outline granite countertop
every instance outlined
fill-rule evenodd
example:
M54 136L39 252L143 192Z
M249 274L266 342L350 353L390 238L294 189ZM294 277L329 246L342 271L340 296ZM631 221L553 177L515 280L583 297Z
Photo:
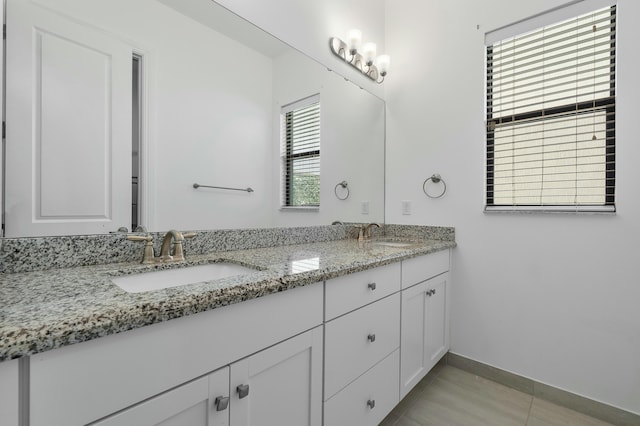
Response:
M0 274L0 361L22 357L116 333L232 304L351 273L454 247L456 242L424 239L412 239L407 247L386 246L349 239L323 242L229 251L219 251L204 255L187 256L187 263L170 265L145 265L126 263L65 268L42 271ZM127 293L111 282L112 277L153 270L222 261L234 262L257 270L248 274L206 282L141 293Z

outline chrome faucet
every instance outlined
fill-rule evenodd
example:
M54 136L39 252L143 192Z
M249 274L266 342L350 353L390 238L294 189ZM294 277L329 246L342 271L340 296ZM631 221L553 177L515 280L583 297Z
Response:
M359 230L358 236L358 240L361 241L366 240L370 240L371 238L371 228L374 226L380 228L383 226L377 223L369 223L369 224L362 226L364 225L358 225L354 226Z
M182 233L176 230L170 230L165 234L161 248L160 255L156 257L153 248L153 236L128 235L127 239L131 241L145 241L145 246L142 263L145 264L149 264L173 262L180 262L185 260L182 244L185 238L191 238L197 235L194 233ZM173 252L171 248L173 242Z

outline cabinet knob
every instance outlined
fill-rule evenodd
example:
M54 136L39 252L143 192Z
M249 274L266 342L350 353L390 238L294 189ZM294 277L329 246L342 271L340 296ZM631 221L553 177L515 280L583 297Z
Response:
M367 336L367 338L371 343L375 342L376 338L375 334L372 333Z
M371 409L373 409L375 406L375 400L371 399L367 401L367 406Z
M229 404L229 397L218 396L217 398L216 396L214 403L216 407L216 411L223 411L227 409Z
M436 293L436 289L432 289L431 292L432 290L432 295L435 295Z
M249 385L247 384L242 384L237 386L237 391L239 399L245 398L249 393Z
M371 290L372 290L372 291L376 289L376 283L374 282L370 283L366 286Z

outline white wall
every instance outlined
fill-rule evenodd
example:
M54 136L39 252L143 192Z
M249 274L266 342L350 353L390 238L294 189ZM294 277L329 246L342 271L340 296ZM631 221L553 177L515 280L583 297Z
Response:
M318 1L296 0L213 0L253 23L292 46L364 87L371 92L381 96L383 92L383 86L376 84L336 58L329 50L329 37L336 36L344 39L348 30L354 28L361 29L363 36L363 42L371 41L377 44L379 54L385 53L385 37L384 0L324 0Z
M0 187L4 192L4 181L3 183L4 175L4 146L0 150ZM4 42L0 44L0 66L4 69L5 47L5 43ZM0 117L2 117L3 122L5 118L4 111L4 102L0 102ZM5 23L4 11L4 1L3 3L3 7L0 7L0 19ZM4 99L4 85L0 85L0 99ZM4 195L0 202L0 206L4 215L5 210L4 203ZM5 72L3 70L3 77ZM2 141L3 145L4 141Z
M637 129L640 92L640 50L636 47L640 36L640 3L633 0L618 0L617 195L616 215L524 215L483 213L484 193L484 33L567 2L563 0L525 1L495 0L439 1L431 0L391 0L386 3L386 43L395 65L385 84L387 107L387 144L386 219L388 223L455 225L458 247L454 252L454 281L452 307L452 352L640 414L640 288L639 282L640 200L638 185L640 181L640 147ZM422 181L437 171L447 181L448 193L440 200L428 199L422 192ZM401 200L413 201L413 215L401 215Z

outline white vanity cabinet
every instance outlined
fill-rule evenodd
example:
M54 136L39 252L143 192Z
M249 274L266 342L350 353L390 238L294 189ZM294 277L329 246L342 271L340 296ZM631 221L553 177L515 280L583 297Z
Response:
M16 358L15 360L5 361L0 363L0 425L7 426L19 426L19 376L20 372L19 365L20 361Z
M323 331L321 326L237 362L231 365L230 426L256 426L267 425L290 426L321 426L322 412L322 347Z
M30 393L30 426L65 426L82 425L101 420L108 424L150 425L159 424L156 420L167 419L169 426L174 415L194 416L192 422L178 423L185 425L199 425L197 419L205 413L211 414L208 426L221 424L210 409L217 396L230 396L228 415L232 426L254 424L262 416L282 416L290 410L304 411L306 421L287 422L286 418L272 424L320 425L322 396L322 355L323 283L318 283L110 336L30 356ZM207 390L214 377L210 374L228 366L225 392ZM249 395L241 399L237 393L237 385L249 385ZM138 420L133 423L119 423L118 414L124 414ZM162 406L164 412L156 418L155 410L144 407ZM285 384L291 393L282 392Z
M449 349L449 308L450 298L449 251L447 250L422 257L412 259L402 262L403 285L402 296L401 326L400 397L403 398L435 365Z
M0 379L7 378L12 383L0 387L0 425L18 426L18 414L29 416L25 426L72 426L76 425L117 426L141 425L238 426L272 425L287 426L376 426L426 374L449 349L450 251L444 250L235 304L36 354L22 360L0 364ZM22 405L27 409L22 413L18 404L20 386L28 386L28 400Z
M356 425L376 425L388 414L399 401L398 386L400 331L400 263L385 266L326 281L325 286L325 317L324 426Z
M109 417L96 423L95 426L242 426L259 425L320 426L321 420L322 358L322 327L320 326L220 369L215 372L180 386Z
M107 418L93 424L97 426L129 426L133 425L192 426L229 426L229 411L228 407L229 397L229 367L225 367L215 372L166 392ZM220 411L216 408L220 406Z

